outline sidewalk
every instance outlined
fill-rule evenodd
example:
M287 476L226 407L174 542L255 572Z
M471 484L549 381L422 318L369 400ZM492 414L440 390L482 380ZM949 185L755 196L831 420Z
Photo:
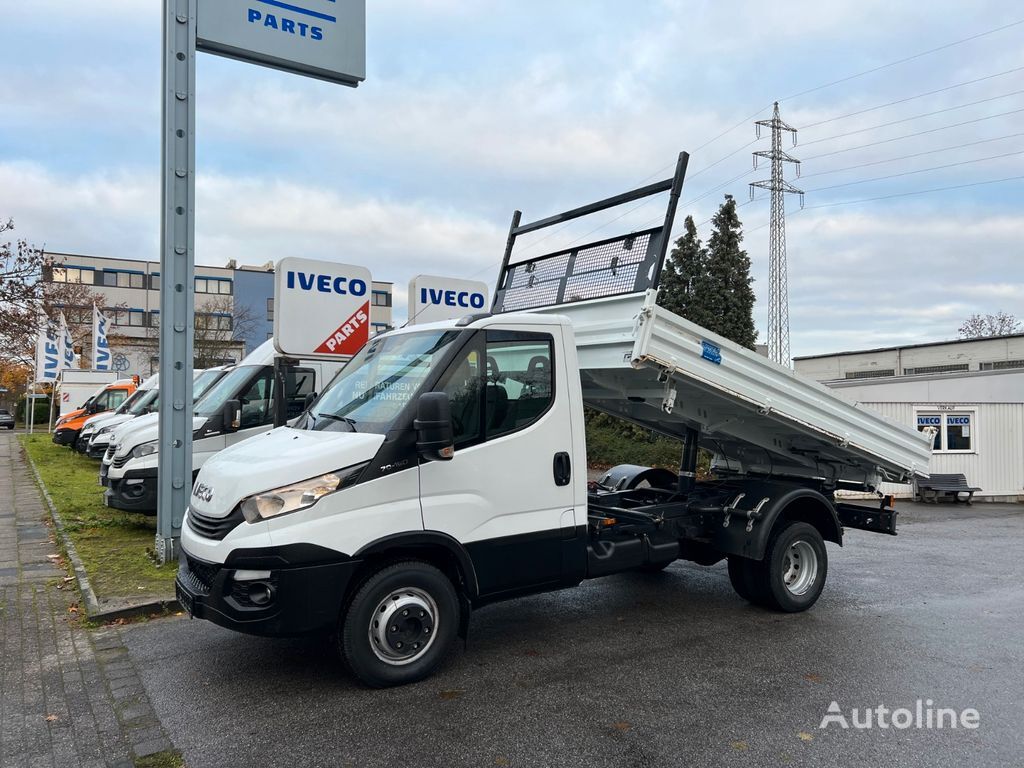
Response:
M158 720L115 626L87 631L77 616L78 593L72 581L57 589L67 575L56 563L58 552L47 512L15 434L0 435L0 662L0 764L1 768L133 766L137 759L173 749Z

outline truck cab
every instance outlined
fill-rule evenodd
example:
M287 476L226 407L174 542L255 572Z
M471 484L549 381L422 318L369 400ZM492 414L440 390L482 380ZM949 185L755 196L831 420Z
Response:
M74 446L80 431L88 419L98 414L109 412L115 410L129 397L134 393L138 385L137 381L133 379L122 379L107 385L86 401L81 408L75 410L61 418L56 423L52 439L55 444Z
M340 368L340 362L284 360L280 369L285 383L283 403L279 397L275 371L276 353L268 340L214 383L194 405L192 453L193 473L197 473L208 459L225 448L272 427L280 405L286 419L293 419L301 413L307 401ZM117 440L109 444L101 469L101 482L106 486L105 503L114 508L151 514L156 514L159 424L155 417L147 417L146 421L124 431Z

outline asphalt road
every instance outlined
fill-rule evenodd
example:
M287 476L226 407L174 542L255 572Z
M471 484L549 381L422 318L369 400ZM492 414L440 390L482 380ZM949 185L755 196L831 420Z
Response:
M267 640L236 635L205 622L174 618L126 628L123 635L162 723L191 768L238 766L873 766L1024 766L1024 506L981 505L912 509L897 538L851 531L842 550L830 544L830 580L817 606L805 615L779 615L749 606L733 594L723 565L707 569L678 562L660 575L622 575L587 583L579 588L488 607L473 616L468 648L458 648L440 674L418 685L383 691L364 690L348 677L323 640ZM981 716L978 730L818 728L829 704L836 700L849 720L852 707L913 707L918 699L934 701L934 707L976 708Z

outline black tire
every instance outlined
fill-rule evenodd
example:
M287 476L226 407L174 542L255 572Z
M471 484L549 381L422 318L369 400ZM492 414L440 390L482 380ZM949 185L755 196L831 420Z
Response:
M368 578L360 587L342 617L338 640L339 650L344 661L355 676L366 685L377 688L408 684L430 676L446 658L457 635L460 615L460 605L454 585L439 569L422 561L404 561L385 567ZM382 614L394 620L385 622L385 643L371 638ZM400 657L418 642L424 643L425 648L406 659ZM395 627L395 639L386 636L390 627Z
M781 522L770 539L763 561L755 563L751 573L751 584L754 590L754 601L770 609L786 612L800 612L809 609L818 599L826 583L828 563L825 543L818 529L807 523L795 521Z

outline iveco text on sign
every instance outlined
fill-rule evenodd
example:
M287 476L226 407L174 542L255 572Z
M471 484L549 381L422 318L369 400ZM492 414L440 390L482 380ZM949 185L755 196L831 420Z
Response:
M365 0L292 0L286 3L275 0L204 0L199 3L197 25L197 47L202 50L305 75L353 86L365 79Z
M274 321L274 347L283 354L293 356L338 355L352 355L368 340L370 323L370 300L372 280L369 270L363 267L300 258L288 257L278 263L275 274Z
M488 285L484 282L464 280L436 276L418 275L410 281L408 294L409 300L409 325L415 325L462 317L466 315L489 311L490 306Z

